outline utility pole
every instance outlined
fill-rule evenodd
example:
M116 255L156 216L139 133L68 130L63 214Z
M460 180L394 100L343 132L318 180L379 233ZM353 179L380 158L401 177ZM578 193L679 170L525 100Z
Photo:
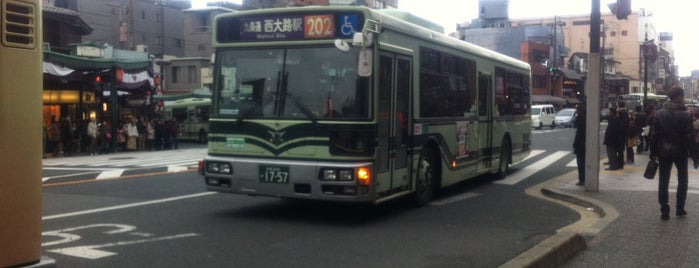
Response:
M589 192L599 192L599 155L600 149L599 142L600 116L599 118L600 104L600 77L601 71L600 66L600 25L601 21L600 4L600 0L592 0L590 24L590 42L589 65L588 75L586 83L586 90L587 94L586 103L586 131L585 138L586 142L585 167L585 190Z

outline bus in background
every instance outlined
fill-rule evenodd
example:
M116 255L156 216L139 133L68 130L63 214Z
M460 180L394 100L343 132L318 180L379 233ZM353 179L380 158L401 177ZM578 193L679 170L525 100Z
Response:
M435 24L397 10L376 10L363 7L333 6L257 10L218 15L214 23L215 62L208 153L199 166L208 190L248 195L375 204L405 196L411 196L417 205L426 205L440 189L485 174L506 176L510 164L520 161L529 155L531 143L530 92L530 66L526 63L436 32Z
M631 111L635 110L635 106L643 106L644 93L631 93L629 94L622 94L617 96L617 101L624 103L627 110ZM656 103L656 108L661 108L663 103L668 100L667 95L657 95L653 93L647 93L646 97L648 102L652 102Z
M192 97L190 98L186 98L174 100L164 101L164 105L162 111L161 118L168 120L174 118L179 122L181 131L180 138L182 140L194 140L202 143L206 143L208 139L207 136L209 132L209 120L211 109L211 98L200 98Z

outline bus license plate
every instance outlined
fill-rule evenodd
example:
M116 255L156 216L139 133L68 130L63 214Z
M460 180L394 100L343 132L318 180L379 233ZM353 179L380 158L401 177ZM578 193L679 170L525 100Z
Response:
M260 182L265 183L280 183L285 184L289 183L289 168L284 166L259 166L259 176Z

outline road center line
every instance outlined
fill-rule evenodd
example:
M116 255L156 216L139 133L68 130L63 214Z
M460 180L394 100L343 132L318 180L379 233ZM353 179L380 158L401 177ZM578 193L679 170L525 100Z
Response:
M195 194L180 196L154 200L142 202L120 205L116 206L93 209L80 211L61 214L46 216L42 217L42 220L47 220L77 216L102 212L135 207L170 202L184 199L200 197L215 194L218 192L204 192Z

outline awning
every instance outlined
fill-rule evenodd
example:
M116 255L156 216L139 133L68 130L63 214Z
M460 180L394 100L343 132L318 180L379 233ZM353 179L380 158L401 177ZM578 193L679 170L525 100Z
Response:
M552 104L563 105L566 103L566 99L554 96L548 95L540 95L535 94L531 95L531 101L532 103L543 104Z
M566 97L565 99L568 103L573 104L580 104L582 103L579 99L571 97Z
M157 101L170 101L183 99L190 98L211 98L211 93L209 89L207 88L200 88L189 93L174 95L157 95L153 96L153 99Z

